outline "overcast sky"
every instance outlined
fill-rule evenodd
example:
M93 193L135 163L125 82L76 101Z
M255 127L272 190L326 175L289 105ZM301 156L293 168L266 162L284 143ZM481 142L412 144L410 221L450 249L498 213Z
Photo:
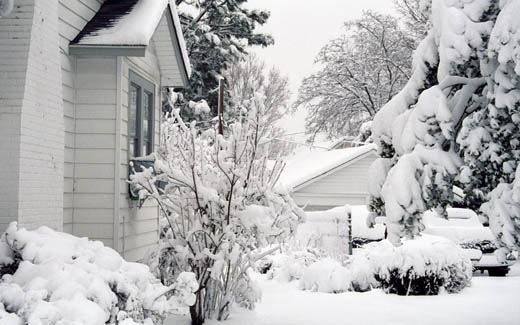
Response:
M360 17L363 10L373 10L382 13L393 13L392 0L258 0L248 0L248 7L268 10L272 13L267 23L258 30L269 33L275 38L275 45L262 49L258 48L254 50L267 64L276 66L281 72L289 77L293 94L295 95L303 78L311 74L316 69L313 63L315 57L321 48L330 40L341 34L343 22ZM303 132L305 112L300 112L290 117L281 123L288 132Z

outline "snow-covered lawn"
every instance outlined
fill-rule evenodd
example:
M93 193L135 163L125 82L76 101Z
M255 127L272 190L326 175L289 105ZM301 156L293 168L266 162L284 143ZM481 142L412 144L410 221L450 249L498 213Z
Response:
M460 294L443 294L436 296L407 297L394 295L388 295L378 290L362 293L351 292L340 294L326 294L299 290L297 282L288 283L266 280L264 276L258 275L259 284L263 292L262 302L258 305L255 311L235 310L232 314L231 319L223 323L207 321L208 325L229 325L292 324L296 325L309 324L420 324L489 325L487 324L499 325L520 324L520 263L516 263L507 277L489 277L475 272L471 287L464 289ZM165 324L189 324L189 318L173 318Z

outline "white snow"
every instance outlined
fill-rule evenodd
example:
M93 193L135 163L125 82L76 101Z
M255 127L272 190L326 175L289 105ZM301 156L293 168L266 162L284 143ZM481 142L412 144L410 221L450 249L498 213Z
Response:
M335 293L339 293L348 291L350 287L350 274L348 269L344 267L336 260L329 258L325 258L314 263L307 267L304 272L300 282L300 286L302 289L320 292Z
M351 292L332 294L300 290L298 282L285 283L269 280L263 275L254 275L263 292L262 301L254 311L235 309L227 322L207 321L207 325L261 325L270 324L293 325L344 324L429 325L445 324L450 325L505 325L520 324L520 310L517 303L520 299L520 263L517 263L505 278L474 275L471 286L456 294L443 294L436 296L406 296L388 295L379 290L373 290L365 293ZM189 325L190 321L188 317L172 317L164 325Z
M372 144L364 146L326 151L312 152L302 155L297 156L288 161L280 177L279 182L289 188L295 188L304 183L329 171L349 162L358 157L376 149L375 145Z
M489 241L494 242L495 238L490 229L482 225L476 213L467 209L463 209L447 208L449 219L444 219L435 212L431 210L424 213L422 218L425 228L424 233L440 236L450 239L457 244L468 243L478 241Z

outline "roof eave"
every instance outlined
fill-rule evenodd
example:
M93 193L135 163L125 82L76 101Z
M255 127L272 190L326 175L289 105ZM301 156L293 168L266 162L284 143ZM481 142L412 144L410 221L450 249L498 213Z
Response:
M91 44L87 45L83 44L69 44L69 54L79 56L119 56L140 57L144 57L146 53L146 45L99 45Z
M303 181L300 182L292 187L294 192L302 189L324 177L335 172L337 170L345 167L365 156L371 153L375 153L377 156L377 150L374 148L361 153L356 156L333 167L328 170L327 171Z
M181 71L181 77L183 85L178 88L185 88L189 87L190 69L189 67L190 63L188 60L183 53L180 37L182 37L182 30L178 31L174 21L174 15L177 15L176 9L170 2L166 11L168 12L167 17L172 43L175 53L176 59Z

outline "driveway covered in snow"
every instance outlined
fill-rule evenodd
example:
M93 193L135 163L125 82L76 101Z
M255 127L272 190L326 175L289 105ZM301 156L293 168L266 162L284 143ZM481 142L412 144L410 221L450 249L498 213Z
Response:
M214 322L207 322L207 324L238 325L282 324L286 325L337 324L436 324L507 325L520 324L520 263L517 263L508 276L504 278L475 274L470 287L457 294L442 294L437 296L406 297L394 295L387 295L378 290L365 293L357 293L329 294L300 291L297 282L285 283L267 280L259 275L258 281L263 292L262 301L254 311L234 310L231 319L224 323ZM190 324L188 318L180 319L171 319L170 324Z

